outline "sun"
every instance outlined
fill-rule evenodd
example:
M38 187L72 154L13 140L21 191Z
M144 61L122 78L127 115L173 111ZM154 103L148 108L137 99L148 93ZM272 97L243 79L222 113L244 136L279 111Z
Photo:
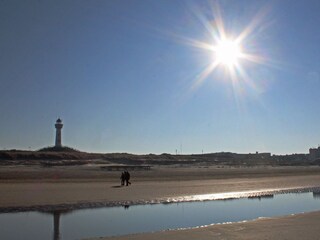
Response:
M220 41L219 41L216 46L213 47L215 61L219 64L221 64L228 67L232 67L237 64L242 55L241 47L237 41L229 40L230 39L225 39Z
M203 50L207 53L205 60L204 68L197 74L191 86L192 90L197 88L203 84L208 79L223 79L232 83L232 87L236 90L242 91L240 87L243 83L253 88L258 88L255 81L251 77L252 70L255 65L262 65L271 66L276 63L264 55L265 50L259 49L260 43L256 42L262 32L269 27L268 23L263 20L267 18L269 10L265 8L261 9L243 29L228 29L226 28L228 21L223 21L222 12L218 4L218 3L212 5L212 16L208 15L204 15L201 11L196 11L196 16L198 17L204 28L208 33L205 40L201 40L182 36L178 36L178 40L193 47ZM213 72L217 72L216 73L212 75Z

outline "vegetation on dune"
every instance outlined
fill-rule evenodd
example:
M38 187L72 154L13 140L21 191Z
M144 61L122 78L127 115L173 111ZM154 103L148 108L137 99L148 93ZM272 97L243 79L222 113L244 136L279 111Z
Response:
M78 150L70 147L64 146L60 146L62 147L57 146L53 146L51 147L47 147L39 149L38 152L81 152Z
M309 160L308 154L275 155L265 154L240 154L228 152L213 153L207 154L174 155L165 153L159 155L153 154L139 155L124 153L109 153L105 154L101 153L90 153L84 152L68 147L48 147L35 151L11 150L0 151L0 156L1 164L10 163L7 161L17 161L24 160L28 162L35 161L40 161L44 162L53 161L63 161L62 165L71 165L76 163L69 163L66 161L79 160L79 164L94 160L99 160L99 162L114 164L135 165L175 165L180 164L193 166L194 165L198 165L207 166L211 165L238 166L300 166L316 165L320 165L320 160L313 161Z

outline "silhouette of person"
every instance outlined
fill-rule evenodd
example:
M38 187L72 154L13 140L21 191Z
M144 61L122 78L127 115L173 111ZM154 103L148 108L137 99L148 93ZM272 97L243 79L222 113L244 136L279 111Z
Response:
M129 181L130 179L130 173L127 171L124 172L124 173L126 185L127 186L132 183Z
M125 172L122 172L120 177L121 181L121 186L123 186L125 181L126 176L125 178Z

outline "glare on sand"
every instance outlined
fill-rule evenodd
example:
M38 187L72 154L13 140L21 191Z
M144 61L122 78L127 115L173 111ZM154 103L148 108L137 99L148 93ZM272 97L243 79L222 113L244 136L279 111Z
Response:
M278 191L282 191L279 189L267 189L263 190L248 191L236 192L218 193L210 194L206 194L194 195L179 197L172 199L170 199L170 201L175 202L180 202L185 201L183 202L196 201L205 201L220 200L231 199L256 196L260 196L268 194L277 192Z

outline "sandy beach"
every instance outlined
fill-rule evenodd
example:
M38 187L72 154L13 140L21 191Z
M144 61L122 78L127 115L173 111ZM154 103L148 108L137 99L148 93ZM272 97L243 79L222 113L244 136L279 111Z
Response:
M164 231L152 233L130 235L119 237L100 238L92 239L90 240L136 240L140 239L157 240L173 239L176 240L190 240L194 239L203 240L210 240L214 239L219 240L227 239L246 240L262 239L267 240L279 239L284 240L284 239L297 240L305 239L310 240L320 238L319 228L320 220L320 212L313 212L311 213L300 214L292 216L288 216L277 218L259 219L252 221L227 224L220 224L204 227L181 230Z
M30 209L34 210L62 205L77 208L77 205L94 207L100 204L110 205L139 204L164 201L185 196L205 194L253 191L267 191L281 189L320 187L320 167L258 167L246 168L202 167L156 167L149 171L132 171L132 185L128 187L120 187L120 172L102 170L97 166L79 166L43 168L39 166L1 166L0 171L0 208L2 212L22 209L26 210ZM256 239L256 231L261 235L262 239L302 239L297 236L304 236L304 239L316 239L319 235L317 230L320 222L320 213L310 213L274 219L262 219L244 223L238 223L175 231L167 231L149 234L125 236L111 239L213 239Z
M165 167L161 167L148 171L138 171L132 172L132 185L128 187L120 187L120 172L114 171L102 171L97 166L63 167L45 168L30 166L0 167L0 208L38 206L65 204L94 203L100 202L118 204L138 202L148 202L183 196L204 194L279 189L309 187L315 187L320 186L320 167L275 167L243 168L229 168Z

